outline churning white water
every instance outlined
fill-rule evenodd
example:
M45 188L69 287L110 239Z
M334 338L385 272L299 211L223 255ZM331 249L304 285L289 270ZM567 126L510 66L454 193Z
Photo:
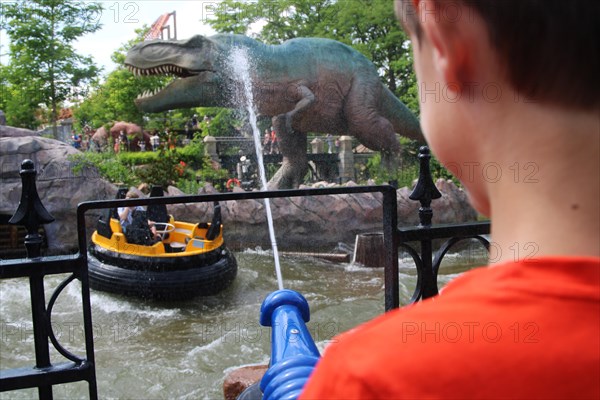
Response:
M262 153L261 148L261 136L257 124L257 119L253 96L248 52L245 48L237 47L231 52L230 59L230 63L232 76L238 79L242 85L243 93L241 100L248 113L249 118L249 122L252 128L254 142L262 191L267 191L267 182ZM279 256L273 221L273 218L269 198L265 198L264 201L266 211L269 233L272 247L278 286L279 290L284 289Z

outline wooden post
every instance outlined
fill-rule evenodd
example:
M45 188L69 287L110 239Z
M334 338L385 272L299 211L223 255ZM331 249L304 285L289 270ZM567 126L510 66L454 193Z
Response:
M342 136L339 138L340 144L340 151L338 155L340 163L339 164L339 175L342 183L344 183L354 179L354 156L352 148L352 138L348 136Z
M324 151L324 144L322 140L318 138L316 138L311 141L311 146L312 154L322 154Z
M384 266L385 257L384 246L383 233L379 232L374 233L367 233L356 235L353 263L359 263L371 268L378 268Z
M218 163L220 163L219 154L218 156L217 149L217 139L211 136L206 136L203 140L203 141L205 145L205 154L209 156L212 160Z

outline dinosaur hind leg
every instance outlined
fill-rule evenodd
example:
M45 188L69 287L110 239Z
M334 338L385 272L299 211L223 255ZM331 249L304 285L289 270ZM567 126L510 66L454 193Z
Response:
M349 134L354 136L365 146L373 150L392 153L399 153L400 149L400 144L395 133L392 125L388 119L378 115L369 118L361 119L358 121L350 121L348 128Z
M381 152L383 166L390 172L394 172L398 168L400 152L400 144L397 137L391 122L382 116L375 113L371 113L368 118L357 118L350 121L348 130L350 134L357 138L362 144L370 149Z
M306 150L307 144L307 137L305 133L292 130L288 125L289 118L284 114L272 118L273 127L278 138L278 146L283 158L282 166L276 173L268 184L269 190L298 188L308 171L308 158Z

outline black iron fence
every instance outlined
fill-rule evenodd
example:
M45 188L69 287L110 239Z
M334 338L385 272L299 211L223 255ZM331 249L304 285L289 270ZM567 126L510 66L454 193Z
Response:
M382 197L383 211L382 225L384 246L385 311L399 307L399 275L398 248L406 250L415 261L418 280L411 302L430 297L438 293L437 275L440 264L446 253L459 242L468 238L474 238L487 247L489 242L482 236L489 233L491 225L487 222L455 225L432 226L431 202L441 196L434 185L429 168L430 157L428 148L422 147L419 154L420 164L420 177L410 199L421 202L419 226L408 228L398 228L396 187L389 185L272 191L258 191L171 197L155 197L136 199L96 201L81 203L77 209L77 224L79 253L74 256L38 257L41 240L38 233L38 225L50 222L52 218L45 210L39 199L35 185L35 171L32 161L24 161L21 173L23 181L23 193L19 207L12 219L12 223L25 225L30 233L25 239L29 258L1 263L0 268L0 279L27 277L30 281L35 345L36 365L30 368L0 371L0 391L38 387L40 399L52 399L52 385L86 380L89 384L90 398L97 399L87 264L87 240L85 213L91 210L142 205L160 205L273 198L333 195L343 194L380 193ZM86 345L86 356L78 356L65 349L57 340L52 327L52 307L63 289L76 278L81 281L82 308ZM69 277L56 288L47 304L44 297L44 276L59 273L72 273ZM50 343L69 361L56 364L51 362L48 349ZM434 240L443 240L443 244L434 255L433 248Z
M0 279L29 278L35 355L35 366L0 371L0 391L7 391L38 387L39 399L53 399L52 385L82 381L88 381L90 399L97 399L97 394L90 300L87 273L87 260L81 253L71 256L39 257L43 239L39 232L40 225L52 222L54 219L43 206L37 192L35 166L31 160L26 160L21 164L22 192L19 207L8 223L25 226L27 233L24 240L28 258L7 261L3 260L0 266ZM66 349L58 340L52 325L52 312L54 304L63 290L75 279L79 279L81 283L82 312L85 343L85 355L77 355ZM71 274L54 291L47 303L45 297L44 277L64 273ZM58 353L65 358L59 362L52 362L50 355L50 342Z
M399 228L395 230L393 248L399 247L405 250L414 260L417 271L417 285L410 301L413 302L437 295L439 291L437 280L438 272L443 259L450 249L461 241L473 239L479 241L489 252L489 243L485 236L490 233L490 222L479 222L460 224L438 225L432 226L433 211L430 206L432 201L441 197L440 193L433 182L430 169L430 153L428 148L424 146L419 149L419 179L409 198L420 202L419 215L420 224L415 227ZM392 265L385 267L392 269L385 275L390 277L390 281L386 281L386 310L399 307L398 296L399 289L398 270ZM433 254L433 243L438 240L443 240L442 245ZM420 252L414 244L419 244Z

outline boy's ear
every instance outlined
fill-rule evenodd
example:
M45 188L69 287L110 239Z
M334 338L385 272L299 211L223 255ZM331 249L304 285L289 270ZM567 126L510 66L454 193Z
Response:
M473 54L475 48L470 37L472 33L468 13L460 3L452 2L453 8L459 7L459 18L449 19L448 11L444 9L446 3L433 0L413 0L415 5L423 32L424 39L430 42L432 53L432 61L436 70L444 80L443 84L450 90L462 90L465 85L473 80Z

